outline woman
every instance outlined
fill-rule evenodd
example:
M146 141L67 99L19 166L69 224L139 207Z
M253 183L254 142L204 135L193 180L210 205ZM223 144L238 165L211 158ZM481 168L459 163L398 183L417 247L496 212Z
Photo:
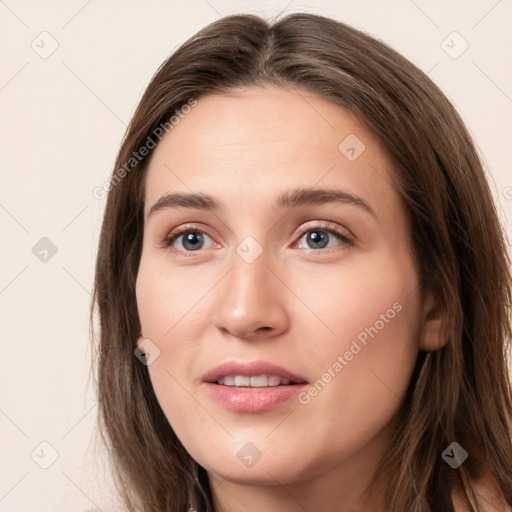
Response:
M339 22L312 14L292 14L272 24L252 14L226 17L200 31L169 57L149 84L126 133L109 186L97 262L93 302L99 311L98 382L102 431L111 451L123 497L129 510L158 511L320 510L325 511L507 511L512 503L511 391L505 355L510 335L511 280L504 236L477 152L457 112L427 76L385 44Z

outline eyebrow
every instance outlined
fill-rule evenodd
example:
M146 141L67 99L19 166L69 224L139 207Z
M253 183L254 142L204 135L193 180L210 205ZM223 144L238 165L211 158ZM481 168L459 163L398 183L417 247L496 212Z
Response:
M278 196L272 208L290 209L299 206L313 205L333 203L338 203L358 206L376 218L378 217L372 207L363 199L346 191L335 189L310 189L300 188L284 192L284 193ZM187 193L169 193L162 196L151 208L148 213L148 218L153 214L159 211L176 208L189 208L210 211L218 211L222 210L222 206L214 197L205 194Z

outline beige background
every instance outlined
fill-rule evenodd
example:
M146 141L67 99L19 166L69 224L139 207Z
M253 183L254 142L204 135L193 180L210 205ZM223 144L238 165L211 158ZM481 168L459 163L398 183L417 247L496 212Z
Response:
M92 387L88 382L90 351L88 347L88 314L94 262L105 200L96 200L91 192L108 178L126 125L143 91L156 68L173 49L200 28L228 13L249 11L269 15L282 11L309 11L327 15L362 28L389 43L425 71L445 91L462 114L487 161L503 221L512 227L512 83L511 52L512 0L447 1L405 0L386 1L321 1L314 4L288 0L271 2L212 0L169 1L165 2L79 0L45 2L0 0L0 127L1 155L0 224L2 231L0 298L2 343L0 409L1 468L0 477L0 512L63 512L113 509L109 480L101 470L104 458L92 442L97 409ZM45 243L46 236L58 250L43 263ZM457 58L453 58L467 43L469 48Z

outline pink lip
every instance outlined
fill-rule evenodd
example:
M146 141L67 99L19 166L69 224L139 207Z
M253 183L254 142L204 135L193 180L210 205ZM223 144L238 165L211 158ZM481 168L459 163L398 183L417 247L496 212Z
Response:
M203 378L209 395L223 407L236 412L249 412L253 413L266 411L294 398L303 390L307 383L303 378L292 373L277 365L263 361L244 362L228 361L216 367L205 374ZM243 375L247 376L274 375L286 378L297 384L281 385L273 387L257 388L242 387L236 388L220 385L215 383L218 378L230 375Z
M211 397L222 406L227 409L238 412L253 413L267 411L276 407L284 402L291 400L305 388L306 384L284 385L262 388L233 388L213 383L206 383L207 390Z

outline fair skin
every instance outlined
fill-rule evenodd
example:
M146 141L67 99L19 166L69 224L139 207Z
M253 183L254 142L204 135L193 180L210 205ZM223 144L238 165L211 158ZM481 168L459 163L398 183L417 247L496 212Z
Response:
M135 290L143 334L157 346L161 353L148 368L156 396L174 431L192 457L208 471L218 512L276 510L283 512L318 509L327 512L363 512L363 493L388 446L393 420L406 392L418 351L437 349L445 343L443 318L432 295L421 287L412 253L408 215L392 184L392 165L379 141L346 110L312 94L273 87L244 89L232 94L205 96L155 148L148 171L145 194L145 221L142 256ZM272 362L302 377L309 387L323 377L325 385L304 404L296 396L267 411L243 412L228 409L209 394L202 376L215 366L227 360ZM272 207L278 195L297 188L343 190L361 201L299 205L292 208ZM163 194L176 192L210 194L221 204L217 211L179 206L148 213ZM366 145L364 151L352 162L338 147L351 133ZM192 223L191 231L203 234L187 245L185 236L176 237L169 248L162 243L172 229ZM263 251L249 263L235 250L248 235L254 239L250 249ZM355 355L349 356L354 340L373 326L377 331ZM245 447L262 457L249 468L237 454ZM342 370L333 369L339 355L344 359ZM379 495L370 510L383 510ZM320 234L327 246L314 245ZM353 241L349 244L332 230Z

